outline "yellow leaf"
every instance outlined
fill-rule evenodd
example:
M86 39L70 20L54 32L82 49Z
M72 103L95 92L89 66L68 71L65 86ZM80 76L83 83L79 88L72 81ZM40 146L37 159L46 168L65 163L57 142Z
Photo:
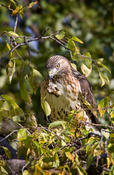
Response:
M74 156L69 152L67 152L65 153L67 158L70 159L73 163L74 159Z
M78 37L73 36L72 39L73 40L80 43L81 44L83 44L83 40L82 42Z
M107 157L107 168L111 167L110 166L110 162L111 164L109 157Z
M28 8L32 8L34 5L38 4L38 1L34 1L36 2L31 2L28 7Z

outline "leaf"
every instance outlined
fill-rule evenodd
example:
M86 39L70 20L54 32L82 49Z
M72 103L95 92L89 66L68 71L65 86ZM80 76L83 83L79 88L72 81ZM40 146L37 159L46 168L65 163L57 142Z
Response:
M114 111L112 111L110 115L111 117L112 124L114 124Z
M30 175L30 172L29 174L28 170L24 170L23 174L21 175Z
M8 175L9 173L5 170L3 166L1 166L0 169L2 173L2 175Z
M8 36L9 36L16 38L20 36L16 33L12 31L8 31L10 32L7 32Z
M13 9L12 16L13 16L17 14L19 14L22 19L24 13L23 12L23 7L20 3L19 7L18 5L14 11Z
M1 95L1 97L7 101L11 106L14 111L13 110L14 114L15 115L24 115L23 111L22 110L17 104L12 97L11 97L7 95Z
M17 137L18 141L22 141L27 139L28 133L26 128L22 128L21 130L20 128L17 134Z
M99 75L102 83L101 86L102 88L105 84L105 80L101 72L99 72Z
M80 54L80 52L74 41L71 39L69 39L68 42L68 47L73 53L73 55Z
M21 97L26 101L31 104L31 96L29 95L33 94L33 89L29 81L28 77L25 77L21 79L20 82L20 87Z
M65 126L66 122L64 121L55 121L51 123L50 122L49 128L56 128L60 126L62 126L65 130Z
M30 81L30 83L33 89L34 94L36 94L38 88L40 83L41 83L41 82L43 78L43 77L40 72L35 69L34 70L33 68L32 73L29 79Z
M7 66L7 70L6 68L9 80L10 84L11 83L13 76L15 72L15 67L16 63L15 65L15 59L11 59L8 63Z
M73 36L71 39L75 41L81 43L79 44L83 44L83 40L82 42L78 37Z
M88 77L90 74L92 70L92 67L89 69L86 65L82 63L81 68L82 71L85 76Z
M42 101L41 105L44 112L47 118L51 113L51 109L50 106L47 101Z
M85 51L84 56L91 58L91 56L90 52L86 52Z
M106 69L110 74L111 72L111 70L105 65L101 63L99 64Z
M103 115L104 115L106 111L108 106L109 106L109 97L107 97L103 99L99 102L98 107L99 112L101 117L103 117Z
M9 44L7 42L6 45L9 51L10 49L11 51L11 48Z
M64 38L65 34L65 32L63 30L61 31L57 34L55 35L58 40L60 40Z
M38 1L33 1L35 2L31 2L28 7L28 8L32 8L34 5L38 4Z
M107 139L109 139L110 135L110 133L109 129L104 129L106 130L102 130L102 132L101 132L103 136Z
M14 0L10 0L10 2L16 6L16 2Z
M93 152L92 154L91 152L87 158L87 168L89 168L92 162L94 156Z
M74 156L69 152L65 152L66 157L72 161L73 163L74 161Z
M7 147L3 146L2 147L5 153L9 160L11 157L11 153Z

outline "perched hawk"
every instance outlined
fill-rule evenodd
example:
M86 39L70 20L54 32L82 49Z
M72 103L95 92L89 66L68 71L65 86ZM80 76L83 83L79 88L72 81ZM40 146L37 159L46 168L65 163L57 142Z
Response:
M48 73L48 78L42 82L41 87L41 101L46 100L50 106L51 108L51 115L49 116L51 121L60 120L65 120L65 119L69 113L73 110L77 111L82 110L84 115L85 123L98 123L97 118L95 115L95 112L97 108L95 100L92 93L90 85L86 77L73 68L70 63L65 57L58 55L54 56L52 56L47 62L46 66ZM86 129L92 128L93 130L97 130L92 126L86 124Z

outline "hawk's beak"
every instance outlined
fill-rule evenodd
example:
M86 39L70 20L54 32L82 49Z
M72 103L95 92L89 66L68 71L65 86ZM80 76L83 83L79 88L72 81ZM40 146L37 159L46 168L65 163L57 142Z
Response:
M54 69L50 69L48 72L48 75L51 80L56 74L57 72L57 69L56 68L52 68Z

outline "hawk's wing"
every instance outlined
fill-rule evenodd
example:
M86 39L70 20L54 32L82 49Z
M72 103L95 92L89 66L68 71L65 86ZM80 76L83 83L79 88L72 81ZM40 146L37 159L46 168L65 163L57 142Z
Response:
M77 71L73 69L72 68L73 73L75 77L75 78L79 80L81 89L82 97L84 97L84 98L91 106L94 112L91 111L88 107L87 105L86 108L88 108L86 111L89 116L90 117L92 122L94 123L98 123L98 120L95 115L95 111L97 111L97 106L93 95L92 92L91 86L89 82L86 77Z

